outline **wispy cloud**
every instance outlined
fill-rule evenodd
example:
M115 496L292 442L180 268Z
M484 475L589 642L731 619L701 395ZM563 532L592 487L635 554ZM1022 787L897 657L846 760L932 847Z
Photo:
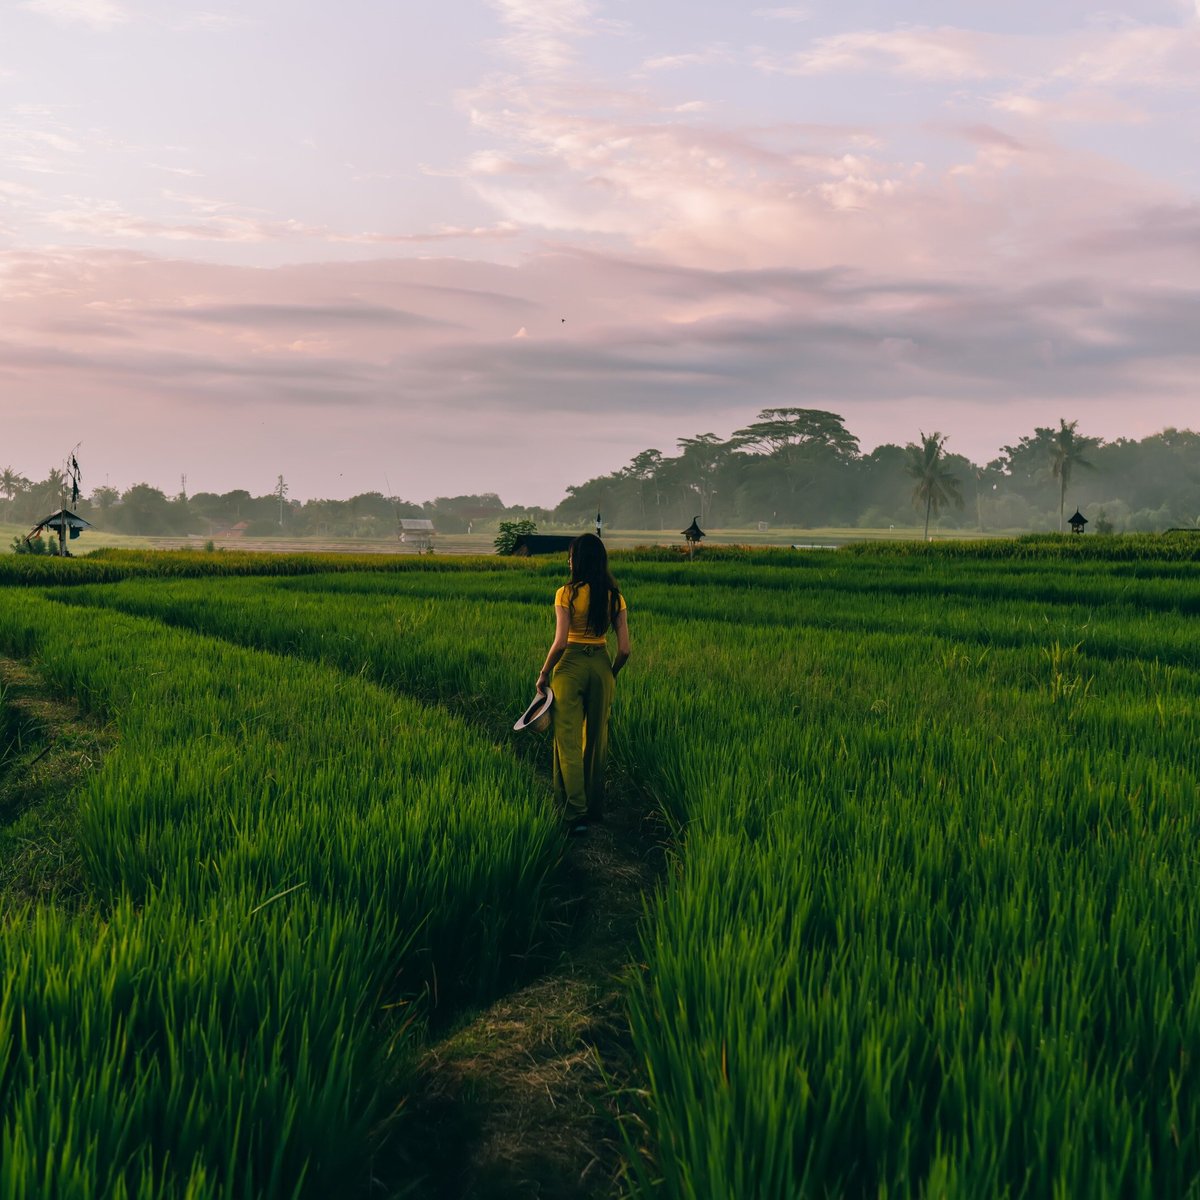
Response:
M246 28L254 23L252 19L241 14L211 11L197 11L182 14L175 19L175 27L183 31L191 31L215 33L223 33Z
M994 68L981 52L980 38L971 32L952 28L916 28L904 30L848 32L815 39L807 49L785 58L763 55L759 64L768 69L798 74L816 75L850 71L889 71L926 79L951 81L984 78L994 73Z
M1141 26L1075 39L1064 59L1053 71L1054 76L1096 86L1135 86L1155 88L1200 89L1200 23L1184 29L1170 26Z
M724 44L716 44L698 51L661 55L645 60L642 64L642 70L655 71L671 70L695 66L702 66L720 62L730 62L733 56L729 47Z
M764 19L797 23L811 20L813 15L812 10L806 6L792 6L790 7L767 7L753 9L753 15L764 18Z
M27 10L50 18L64 25L81 24L97 30L109 30L130 20L129 10L112 0L22 0L21 7Z
M592 34L596 28L592 5L585 0L487 0L510 32L500 43L504 52L521 63L526 70L538 75L558 75L570 68L578 60L577 41Z

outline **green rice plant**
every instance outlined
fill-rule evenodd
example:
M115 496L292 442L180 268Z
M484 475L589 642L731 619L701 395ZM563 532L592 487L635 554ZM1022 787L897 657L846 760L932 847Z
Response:
M535 956L549 917L561 836L528 771L450 716L310 664L235 647L124 614L61 605L31 594L0 611L0 646L34 658L47 681L119 727L123 740L85 787L78 834L97 914L71 921L46 909L9 913L0 934L0 1195L325 1196L365 1177L379 1127L405 1093L412 1018L431 1006L442 1017L491 995Z
M618 685L614 752L624 772L658 800L677 832L679 853L662 893L651 900L629 1013L646 1076L649 1157L635 1161L636 1190L672 1197L1186 1195L1200 1188L1200 1093L1188 1065L1200 1032L1200 925L1194 916L1197 771L1193 731L1200 670L1190 619L1198 599L1188 548L1146 539L1080 550L1052 539L996 544L681 563L632 556L616 564L629 598L635 657ZM192 581L147 580L70 592L74 606L114 606L274 655L309 660L480 716L494 729L520 704L550 636L550 600L559 566Z
M5 982L0 1001L0 1197L202 1197L331 1195L353 1180L365 1183L363 1154L374 1126L389 1116L388 1093L411 1072L404 1043L379 1037L382 992L371 965L400 943L394 924L369 926L347 911L295 894L266 914L230 890L195 920L164 903L135 908L126 898L114 904L106 921L65 917L48 908L8 914L0 931L0 968Z

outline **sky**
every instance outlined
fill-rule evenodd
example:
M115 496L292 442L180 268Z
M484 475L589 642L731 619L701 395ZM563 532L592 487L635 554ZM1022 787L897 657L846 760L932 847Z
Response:
M621 468L639 451L710 431L724 438L769 406L837 411L865 450L938 430L950 449L983 463L1036 427L1074 419L1086 435L1139 437L1200 422L1200 0L1137 0L1109 9L1073 0L745 3L711 0L211 0L5 0L0 12L0 464L39 480L77 445L85 489L147 482L164 490L271 492L280 473L297 499L380 491L413 500L495 491L509 504L555 505L568 485Z

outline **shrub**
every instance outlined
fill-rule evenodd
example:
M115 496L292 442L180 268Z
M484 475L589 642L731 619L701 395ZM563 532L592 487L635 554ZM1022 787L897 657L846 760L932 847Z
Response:
M521 536L537 533L537 523L527 518L514 521L501 521L498 526L498 532L493 544L498 555L512 555L517 541Z

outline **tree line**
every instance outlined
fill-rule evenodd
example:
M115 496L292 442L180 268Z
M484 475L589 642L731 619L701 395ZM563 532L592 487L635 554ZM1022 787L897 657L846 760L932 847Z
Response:
M1172 428L1139 440L1120 438L1109 442L1079 432L1077 420L1059 419L1057 427L1037 427L983 466L949 450L946 435L923 433L905 445L888 443L864 454L838 413L795 407L763 409L757 419L724 440L709 432L678 440L674 456L647 448L619 470L571 487L553 515L563 525L582 525L599 509L610 528L679 530L697 516L702 527L878 528L909 526L988 531L1054 531L1077 506L1097 532L1146 531L1200 524L1200 433Z
M189 496L183 487L174 496L143 482L121 491L108 486L98 487L72 505L67 494L67 506L100 530L145 536L188 536L218 537L233 530L249 536L363 538L394 536L400 518L431 519L439 532L492 531L500 520L516 514L545 522L551 518L548 509L507 508L495 493L443 497L420 503L372 491L343 500L314 499L303 502L287 498L287 484L280 475L273 490L257 496L243 489L222 493L198 492ZM52 468L44 480L33 482L8 468L0 472L0 521L29 528L64 505L64 475Z
M272 491L256 496L245 490L168 494L143 482L121 491L104 485L79 498L74 511L100 529L141 535L216 536L238 526L248 536L378 537L394 535L399 518L429 518L440 533L494 532L501 521L529 517L541 527L589 528L600 511L608 528L677 532L697 516L703 527L865 528L918 527L989 531L1061 530L1066 515L1078 506L1095 532L1150 531L1200 524L1200 433L1172 428L1142 439L1103 440L1078 432L1078 421L1059 418L1058 427L1037 427L983 466L949 450L947 435L923 433L905 445L888 443L864 454L838 413L791 407L763 409L755 420L723 440L711 432L678 439L674 455L646 448L621 469L572 486L554 510L505 505L494 492L441 498L418 503L372 491L344 500L289 500L282 475ZM67 479L57 468L35 483L6 468L0 475L0 512L7 523L31 526L61 506Z

